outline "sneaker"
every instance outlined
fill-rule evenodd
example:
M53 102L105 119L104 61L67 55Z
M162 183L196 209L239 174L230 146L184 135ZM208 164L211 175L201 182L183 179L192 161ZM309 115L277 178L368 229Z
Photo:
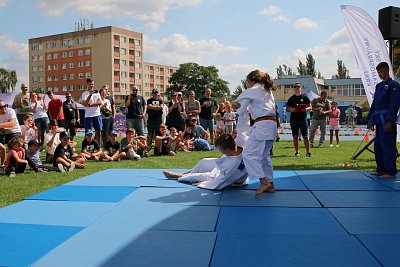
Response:
M309 151L307 154L306 152L306 157L311 157L312 155Z
M336 147L339 147L339 145L336 145Z
M144 152L143 157L149 157L149 153L148 152Z
M12 178L16 177L16 173L13 171L11 171L9 175L10 178Z
M104 162L108 162L109 160L105 158L103 158L99 161Z
M333 147L333 144L330 144L329 147Z
M38 168L40 169L38 169L34 172L39 173L45 172L45 170Z
M301 153L297 152L295 154L296 157L300 156L300 154Z
M69 168L68 169L69 172L72 172L75 168L76 167L74 162L71 162L71 164Z
M323 144L321 142L318 146L319 148L323 147Z
M66 171L64 167L60 162L57 166L60 171L60 172L64 173Z
M3 165L4 166L0 166L0 172L5 172L5 166Z

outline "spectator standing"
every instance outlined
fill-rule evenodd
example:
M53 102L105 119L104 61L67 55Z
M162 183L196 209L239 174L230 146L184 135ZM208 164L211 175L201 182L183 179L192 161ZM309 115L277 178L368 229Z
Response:
M183 107L182 102L178 99L178 95L176 92L172 92L172 98L168 105L168 109L167 124L169 130L172 127L176 128L178 131L182 131L182 118L181 113L183 109Z
M147 107L145 99L140 95L138 94L138 90L136 86L131 88L131 94L125 97L125 106L128 110L126 116L126 128L133 128L136 130L137 134L141 136L144 135L144 119L146 115L147 111Z
M354 118L353 109L353 105L350 105L346 110L346 116L347 124L347 128L353 127L351 128L354 129Z
M108 85L105 85L105 88L107 92L107 96L106 97L110 102L112 113L112 115L110 117L110 123L109 132L114 131L114 125L116 113L115 102L113 98L110 93Z
M311 102L312 109L313 113L312 117L310 133L310 146L313 147L314 145L314 141L315 133L319 126L321 133L319 143L319 147L322 147L325 139L326 130L327 114L329 113L330 107L329 101L327 99L328 94L327 91L322 91L320 95L320 97L314 98Z
M301 83L295 83L294 88L295 93L288 100L286 104L286 111L291 113L290 119L290 123L292 131L293 140L295 151L295 156L300 156L299 149L299 130L303 137L304 143L306 150L306 156L311 157L310 147L310 143L308 137L308 127L306 117L306 112L311 109L311 103L308 97L304 94L302 94L301 87Z
M30 95L28 91L28 87L26 83L22 83L21 86L21 93L15 95L14 100L12 106L13 109L16 109L16 114L19 125L23 125L23 119L26 114L30 113L30 109L29 104Z
M154 88L152 91L152 97L147 100L147 113L148 117L147 122L147 131L148 129L147 142L148 146L151 147L152 145L153 140L159 133L160 125L162 124L163 108L163 100L159 97L159 93L158 89Z
M66 93L66 101L63 102L64 122L65 127L67 132L69 132L71 142L72 141L73 141L76 134L77 128L80 122L80 116L78 107L76 102L72 99L72 95L70 93Z
M64 118L63 105L63 101L59 98L55 98L53 93L50 89L47 93L48 98L49 96L50 101L48 104L48 109L49 119L52 120L52 119L57 120L58 126L63 127L64 127Z
M188 101L185 102L185 112L187 116L187 118L191 117L196 116L197 120L199 120L199 118L198 114L199 114L201 110L199 101L195 99L195 92L193 91L189 91L189 97Z
M102 101L99 93L94 90L94 80L91 78L87 78L87 89L82 95L82 103L84 107L85 111L85 117L84 126L85 130L91 130L93 127L95 130L95 138L100 144L101 140L100 139L102 127L102 120L101 116L100 107L102 105Z
M112 114L112 109L110 101L106 98L107 96L107 92L106 88L109 86L105 85L104 84L100 90L100 94L102 102L102 104L100 107L101 112L102 116L102 143L103 145L107 142L110 126Z
M32 94L31 92L30 106L30 110L34 115L34 122L36 126L38 129L38 139L39 143L43 143L44 141L44 135L48 126L49 122L49 118L47 112L47 106L45 102L45 94L42 96L33 92Z
M336 139L336 143L337 143L336 147L339 147L339 126L340 128L339 121L341 111L340 110L337 106L337 102L333 101L332 100L331 107L329 114L330 118L329 119L330 141L330 147L333 147L333 133L335 132Z
M236 119L236 112L233 112L231 105L228 101L226 104L226 111L223 117L224 122L225 126L225 133L230 134L230 136L233 132L234 126Z
M201 111L199 115L200 119L200 124L205 130L209 130L210 134L211 142L212 145L214 141L214 120L215 112L216 112L218 108L218 104L216 100L212 97L211 96L211 89L207 87L204 91L204 96L199 100L201 107Z

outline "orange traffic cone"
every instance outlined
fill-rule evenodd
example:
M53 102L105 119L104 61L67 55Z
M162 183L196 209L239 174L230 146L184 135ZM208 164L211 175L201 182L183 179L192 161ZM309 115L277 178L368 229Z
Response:
M365 136L365 141L367 142L371 141L370 140L369 136L368 131Z
M358 129L356 127L354 135L358 136L359 134Z

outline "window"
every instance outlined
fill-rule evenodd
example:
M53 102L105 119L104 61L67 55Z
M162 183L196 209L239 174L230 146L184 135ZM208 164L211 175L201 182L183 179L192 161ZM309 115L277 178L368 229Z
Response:
M55 86L53 89L53 92L58 92L59 91L58 87Z
M67 91L67 86L65 85L62 86L62 91L65 91L63 92Z
M58 75L54 75L53 78L54 81L58 81Z
M83 67L84 63L83 65L83 61L78 61L78 67Z
M62 76L62 80L67 80L67 74L63 74Z
M85 85L80 84L79 86L78 84L78 89L79 91L83 91L85 87L83 86Z
M84 74L83 73L79 73L78 75L78 79L83 79L84 78Z
M145 74L145 78L144 76L145 79L150 79L150 75L149 74Z
M126 43L126 37L121 36L120 40L122 44L123 43Z
M47 60L51 60L52 58L52 54L47 54L46 58Z
M90 78L91 77L91 73L90 72L86 72L85 76L86 78Z
M36 45L32 45L32 51L38 50L38 46Z
M135 76L136 81L137 80L141 79L141 77L140 73L136 73Z
M34 61L34 62L38 60L38 56L32 56L32 61Z
M85 66L88 67L90 66L91 62L89 61L85 61Z
M48 76L47 79L48 82L51 82L52 80L52 76Z
M85 43L87 44L91 42L91 37L85 37Z
M47 68L48 71L51 71L52 70L52 66L50 65L48 65Z
M157 67L154 69L158 72L159 71L159 67Z
M58 59L58 53L54 53L53 55L53 59Z
M145 87L148 88L150 87L150 83L145 83Z
M146 71L150 70L150 69L149 65L145 65L145 69Z
M126 55L126 48L121 48L121 53L122 55Z
M58 64L54 64L53 66L53 70L58 70Z
M73 80L74 78L74 74L69 74L69 80Z
M39 61L43 61L44 57L43 55L39 55Z
M69 91L74 91L74 85L70 85L69 87Z
M40 76L42 77L39 77L39 82L44 82L44 77Z
M69 68L74 68L74 63L72 62L69 63Z
M68 45L68 41L67 40L63 40L62 45L63 47L67 47Z
M33 72L37 72L38 68L37 66L33 66L32 69Z
M73 40L69 40L68 43L68 45L69 47L73 45L74 44Z
M53 41L52 46L53 48L57 48L58 46L58 41Z
M121 88L122 90L126 90L126 87L127 89L126 83L121 83Z
M126 66L127 65L127 61L125 60L121 60L121 64L122 66Z
M141 41L137 39L135 39L134 43L136 44L134 45L140 46Z
M38 71L41 71L41 73L44 69L42 65L40 66L38 66Z
M68 54L69 57L73 57L73 53L74 55L73 51L69 51Z
M44 48L42 44L39 44L38 46L38 50L42 50Z
M83 50L78 50L78 56L83 56L83 52L84 54Z
M66 65L68 64L64 63L62 65L62 69L66 69L67 68Z
M135 51L135 55L136 57L140 57L141 54L140 51Z
M35 82L33 83L38 82L38 78L36 77L32 77L32 82Z
M84 40L83 38L77 38L77 44L83 44Z
M127 73L125 71L121 71L121 77L126 78L127 77Z
M135 62L135 66L136 68L140 68L141 67L141 63L139 62Z
M62 58L66 58L68 54L67 52L63 52L62 54Z
M85 49L85 55L90 55L90 49Z

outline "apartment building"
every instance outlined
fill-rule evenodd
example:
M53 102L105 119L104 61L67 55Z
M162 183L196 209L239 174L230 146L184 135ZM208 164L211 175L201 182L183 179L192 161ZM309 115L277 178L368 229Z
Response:
M97 28L81 28L73 32L59 34L29 39L29 82L31 90L37 90L46 91L51 89L57 94L64 94L69 91L77 101L85 89L87 78L92 77L95 81L95 86L98 90L102 84L109 85L111 93L116 102L122 102L130 92L130 88L136 85L142 95L147 96L153 87L157 87L163 92L169 84L168 79L177 67L146 63L146 69L143 65L143 34L136 32L111 26Z

